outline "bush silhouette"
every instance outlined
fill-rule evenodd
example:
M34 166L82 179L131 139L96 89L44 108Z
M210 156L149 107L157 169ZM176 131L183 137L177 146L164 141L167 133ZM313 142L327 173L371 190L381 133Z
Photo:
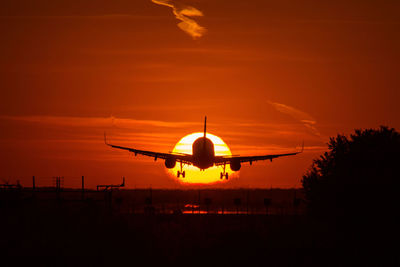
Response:
M399 209L397 195L399 190L400 168L400 134L392 128L382 126L378 129L356 130L349 138L339 134L336 138L331 137L328 146L329 150L315 160L307 174L303 176L302 183L310 213L316 216L347 222L351 221L367 223L372 221L364 219L371 216L381 223L383 218L390 219L395 217ZM388 219L383 221L387 223Z

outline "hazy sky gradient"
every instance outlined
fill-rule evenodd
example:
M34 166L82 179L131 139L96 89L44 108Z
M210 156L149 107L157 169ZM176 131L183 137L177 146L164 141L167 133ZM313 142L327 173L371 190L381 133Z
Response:
M176 26L180 22L168 8L149 1L39 1L4 1L0 10L1 47L0 52L0 179L19 180L30 185L30 176L49 177L60 175L71 178L68 183L79 185L79 175L87 175L88 184L93 187L99 183L116 183L125 175L129 187L180 187L178 182L166 174L163 163L140 157L133 159L125 152L112 150L103 144L103 133L105 129L113 141L138 148L169 152L183 135L202 130L203 115L208 115L210 132L221 137L236 155L273 153L292 150L304 140L306 147L305 153L299 156L243 167L238 178L222 186L281 187L299 186L301 177L314 159L322 152L329 137L341 133L349 134L354 128L377 127L382 124L400 129L399 104L400 64L399 1L228 1L222 0L180 1L179 5L193 7L204 14L195 18L197 23L208 30L201 38L194 39ZM269 103L282 105L298 112L296 116L286 113ZM307 118L295 117L305 113Z

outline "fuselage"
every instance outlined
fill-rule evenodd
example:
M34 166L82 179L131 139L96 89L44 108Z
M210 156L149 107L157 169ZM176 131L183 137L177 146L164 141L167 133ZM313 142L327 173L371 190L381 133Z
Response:
M214 149L214 145L212 141L206 137L201 137L197 139L196 139L192 145L192 150L193 162L194 166L195 166L201 169L206 169L213 166L214 164L215 153Z

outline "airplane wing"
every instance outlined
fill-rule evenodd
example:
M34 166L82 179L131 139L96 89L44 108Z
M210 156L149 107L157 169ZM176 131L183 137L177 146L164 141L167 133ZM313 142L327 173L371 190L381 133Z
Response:
M188 154L180 153L166 153L149 151L136 149L135 148L125 147L111 144L107 142L106 136L104 133L104 138L105 144L113 148L119 149L126 150L135 154L135 157L137 154L152 157L156 160L159 158L162 159L170 159L170 158L174 159L179 162L182 162L183 164L192 165L192 155Z
M240 163L244 163L248 162L251 164L256 161L265 160L269 160L271 161L276 158L281 157L296 155L302 153L304 149L304 143L303 143L301 151L289 153L281 154L274 154L255 156L220 156L215 158L215 165L223 165L231 162L232 161L239 161Z

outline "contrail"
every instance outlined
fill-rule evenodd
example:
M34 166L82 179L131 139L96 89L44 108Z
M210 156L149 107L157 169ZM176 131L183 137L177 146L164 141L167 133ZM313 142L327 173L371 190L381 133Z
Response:
M177 19L182 21L178 23L178 27L185 32L191 36L195 39L202 37L206 30L205 28L201 26L195 21L188 17L203 16L203 13L199 10L195 8L190 6L186 6L178 7L173 1L169 0L151 0L153 3L166 6L172 8L173 13Z
M318 136L320 136L320 134L318 130L315 125L316 125L316 120L308 114L302 111L296 109L292 107L279 103L268 101L269 104L273 106L276 110L280 112L288 115L299 121L314 134Z

